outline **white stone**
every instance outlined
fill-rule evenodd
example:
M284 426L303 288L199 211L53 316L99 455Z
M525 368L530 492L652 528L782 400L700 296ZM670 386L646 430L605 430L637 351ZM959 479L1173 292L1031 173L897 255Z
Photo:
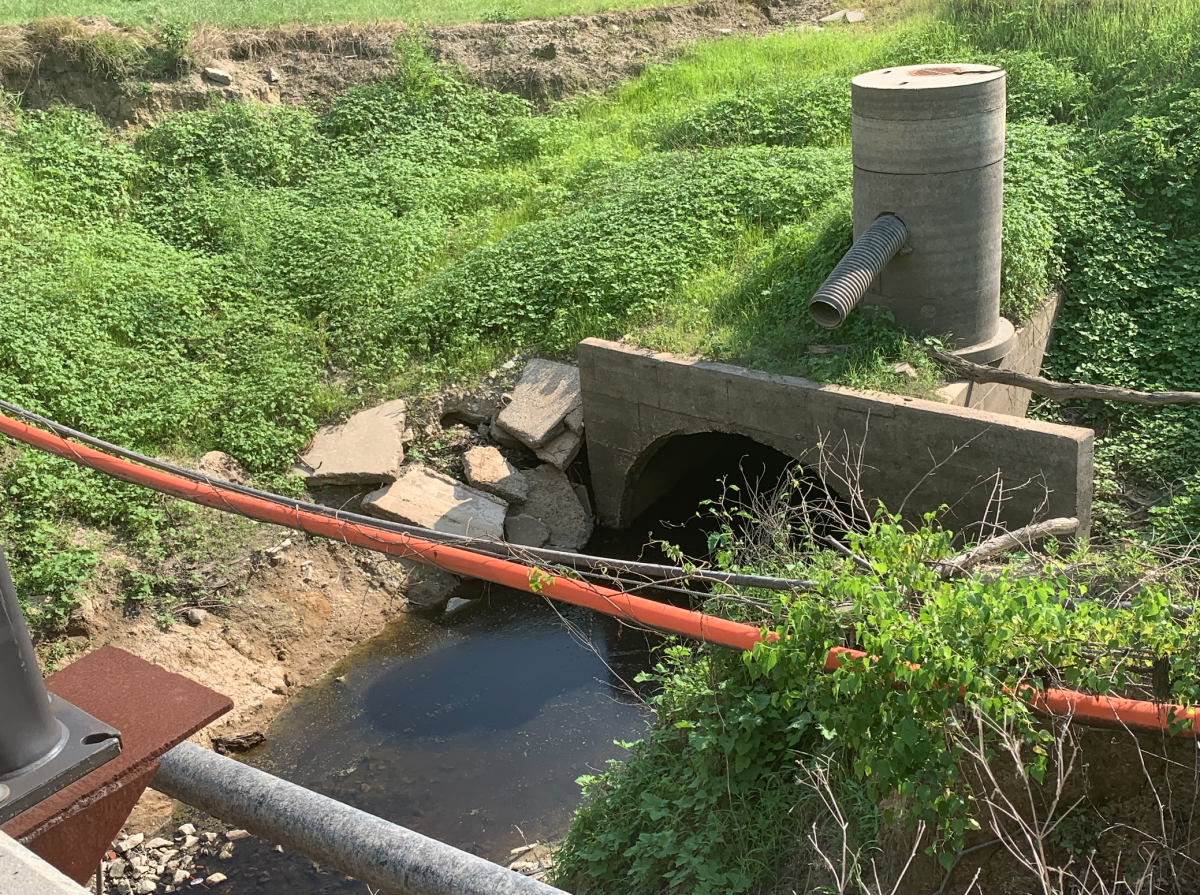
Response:
M206 842L211 843L215 841L218 837L216 833L209 831L204 831L201 835Z
M195 834L196 830L195 826L190 823L186 823L178 828L178 833L179 833L185 836L191 836Z
M566 416L581 406L580 381L578 367L541 359L533 359L526 366L512 393L512 401L500 413L497 419L499 425L531 449L541 448L564 427Z
M186 621L194 627L200 626L208 616L207 611L202 609L193 607L188 609L185 614Z
M507 461L497 448L489 447L472 447L463 454L464 469L468 482L473 486L498 496L506 501L519 502L526 498L528 490L527 483L518 470Z
M362 503L364 511L381 517L446 533L470 537L502 539L507 503L494 496L463 484L450 477L420 465L408 466L397 481L366 496Z
M199 838L193 835L186 835L183 844L183 848L186 849L192 848L198 844Z
M190 876L186 870L179 869L174 872L172 880L173 884L177 886L182 885L190 880Z
M173 845L172 841L159 837L157 837L146 843L146 848L151 849L169 847Z
M243 829L235 829L226 832L225 834L226 840L233 841L249 838L251 834L247 831Z
M205 67L202 72L203 76L209 80L226 87L232 83L232 76L228 73L222 70L212 67Z
M156 891L157 887L156 883L150 879L142 879L137 882L135 890L138 895L147 895Z
M469 608L479 601L470 600L458 597L453 597L448 600L443 613L448 616L458 613Z
M223 874L218 872L206 877L204 881L206 885L215 885L223 882L228 878Z
M117 844L117 850L124 854L144 841L144 834L138 833L123 840Z
M393 481L398 477L403 459L403 435L405 431L406 407L403 400L393 400L353 415L343 423L320 428L295 470L305 476L309 485L338 485L379 484Z

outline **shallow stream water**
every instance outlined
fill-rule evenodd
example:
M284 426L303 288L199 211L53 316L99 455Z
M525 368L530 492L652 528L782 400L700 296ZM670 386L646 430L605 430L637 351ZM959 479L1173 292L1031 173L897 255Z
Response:
M650 647L648 636L576 607L552 606L534 596L494 586L462 614L433 619L409 615L347 657L327 677L293 700L270 728L268 742L248 762L338 800L494 861L506 859L513 847L562 835L579 800L578 776L598 770L625 752L613 741L640 739L650 715L633 691L635 676L649 665ZM226 891L268 893L367 892L365 887L298 855L277 853L272 844L251 838L237 843L232 860L209 862L228 876Z

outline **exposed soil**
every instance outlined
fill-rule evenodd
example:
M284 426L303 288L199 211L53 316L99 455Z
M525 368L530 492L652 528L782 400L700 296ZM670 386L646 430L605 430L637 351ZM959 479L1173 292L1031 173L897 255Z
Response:
M113 125L144 125L175 111L206 108L225 100L322 107L350 86L387 76L392 70L391 51L397 36L410 30L402 23L325 26L291 26L252 30L231 30L199 25L188 47L189 62L184 73L154 76L144 70L118 74L104 70L84 49L96 35L109 40L149 41L147 34L120 29L99 16L70 21L52 34L31 27L0 29L0 81L7 92L20 94L25 108L46 108L58 102L89 109ZM539 21L469 24L431 29L422 33L434 58L459 69L478 83L543 103L581 91L604 90L641 72L648 64L667 60L698 41L746 34L759 35L790 26L816 26L816 19L832 7L828 0L706 0L685 5ZM223 85L202 72L211 67L229 76L230 83Z

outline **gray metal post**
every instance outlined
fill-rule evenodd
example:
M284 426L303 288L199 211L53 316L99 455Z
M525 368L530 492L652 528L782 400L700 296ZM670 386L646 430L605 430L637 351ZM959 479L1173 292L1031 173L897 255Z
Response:
M26 625L3 552L0 547L0 720L0 781L48 757L61 747L66 731L53 714Z
M160 757L160 767L151 785L154 789L362 881L394 895L562 895L562 891L465 852L185 741Z

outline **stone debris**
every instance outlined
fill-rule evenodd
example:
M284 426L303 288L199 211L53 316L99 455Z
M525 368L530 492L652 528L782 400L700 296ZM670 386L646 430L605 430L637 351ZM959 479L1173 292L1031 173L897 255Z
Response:
M243 829L236 829L225 832L225 836L228 841L236 841L249 838L251 834L247 831Z
M452 597L447 602L444 611L445 616L457 614L476 605L480 601L456 597Z
M554 865L554 849L549 845L539 842L513 849L510 853L510 858L507 868L515 872L541 880Z
M523 473L529 485L529 496L518 512L542 522L550 531L548 542L550 546L573 550L581 548L591 536L593 528L591 516L581 503L566 475L549 463Z
M363 509L373 515L450 534L469 537L502 539L507 503L492 495L463 484L452 478L421 465L408 466L394 483L369 494L363 500Z
M393 400L353 415L343 423L321 428L314 437L311 445L301 457L295 471L304 476L308 485L375 485L395 481L399 475L403 457L403 437L406 427L406 406L404 400Z
M468 484L495 495L508 502L519 502L526 499L528 492L528 485L518 470L507 461L496 447L472 447L463 454L463 462Z
M549 527L538 519L524 514L510 516L505 522L505 540L512 544L537 548L545 546L549 541L551 532Z
M266 741L265 735L260 731L251 731L243 734L224 736L215 736L211 738L212 747L218 754L227 755L246 752L260 745ZM235 839L232 832L226 835L228 839Z
M185 618L189 625L196 627L200 626L208 616L207 611L199 608L189 608L185 613Z
M497 420L492 422L489 427L487 434L490 439L497 444L503 447L516 450L523 450L527 448L522 442L502 427Z
M582 405L578 367L542 359L532 359L525 367L514 389L511 402L500 412L497 421L498 425L533 451L544 446L565 427L566 417Z
M229 86L232 82L232 77L229 73L214 67L207 67L202 70L202 74L204 78L217 84L224 86Z
M899 362L890 365L891 372L895 374L911 381L917 380L920 376L911 363L905 362Z
M223 452L214 450L203 455L197 462L196 471L208 477L238 484L244 484L246 480L246 473L238 461L231 456Z
M144 840L144 834L139 833L124 839L117 843L116 847L118 851L124 854L141 844Z
M216 871L213 861L232 859L234 842L251 836L246 830L234 829L223 832L225 841L218 854L215 844L220 838L218 833L210 831L198 833L194 824L187 823L180 826L172 839L159 836L149 839L142 833L120 838L101 863L101 874L107 884L104 890L122 895L150 895L161 890L168 893L190 889L201 884L213 885L227 880L225 875Z
M277 70L273 68L268 68L265 74L264 78L268 84L277 84L281 82L282 78Z
M577 457L583 442L582 433L565 428L561 433L554 437L545 445L535 451L537 457L561 470L565 469Z
M172 841L159 837L157 837L147 842L145 846L147 850L156 849L170 848L174 845Z
M219 872L207 876L204 880L205 885L215 885L224 882L228 878L223 874Z
M418 565L410 572L404 595L406 602L415 609L434 609L444 605L452 591L459 585L460 579L448 571L432 565Z
M490 390L473 392L462 388L452 387L441 394L439 398L440 405L437 409L440 422L444 425L448 422L460 422L472 427L482 424L489 424L499 412L501 407L499 390Z
M196 829L194 825L190 823L186 823L178 828L178 833L187 836L191 836L196 833Z
M866 17L864 11L843 9L837 11L819 19L820 24L830 24L842 22L853 23L859 23L865 21Z
M139 895L147 895L156 891L157 885L155 882L149 879L143 879L138 881L134 890Z

